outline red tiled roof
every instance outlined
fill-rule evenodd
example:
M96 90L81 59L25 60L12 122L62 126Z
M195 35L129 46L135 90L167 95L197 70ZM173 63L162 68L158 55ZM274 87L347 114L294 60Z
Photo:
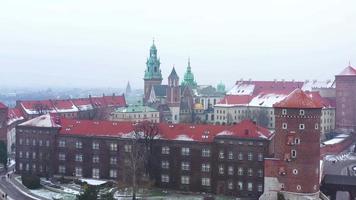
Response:
M10 125L15 122L21 120L25 119L24 118L23 114L19 108L10 108L8 111L8 120L7 124Z
M211 125L201 125L179 124L173 124L161 123L159 124L160 138L170 140L196 141L201 142L212 142L216 136L225 136L247 138L259 138L266 139L271 136L271 132L267 129L258 126L250 121L246 120L236 125L231 126ZM60 122L61 126L60 134L69 135L96 136L127 137L134 129L134 124L130 122L95 121L89 120L75 120L62 118ZM248 130L248 134L246 134L246 130Z
M106 103L106 105L111 106L118 106L123 107L121 106L126 106L126 101L124 96L122 95L123 96L118 96L112 95L114 96L104 96L103 98Z
M21 101L21 104L23 108L24 108L26 112L28 111L33 112L37 112L37 107L41 106L40 110L41 109L46 110L54 110L54 108L50 100L40 100L38 101Z
M233 104L237 105L235 104L248 104L253 97L249 95L226 95L225 97L218 102L218 104L229 104L229 105Z
M73 106L75 109L75 106L71 100L51 100L53 104L53 105L56 109L57 110L73 110Z
M342 72L337 75L338 76L345 76L352 75L356 75L356 71L350 64L349 66L345 68Z
M284 99L281 101L275 104L274 103L274 107L287 108L321 108L323 107L322 102L315 100L314 100L304 92L300 89L296 89Z
M1 101L0 104L0 109L5 108L7 108L6 104L5 106Z
M314 91L312 92L306 92L306 94L314 100L314 101L319 102L323 105L322 106L327 108L330 107L336 107L332 105L334 104L333 103L331 99L329 99L321 97L320 93L318 91Z

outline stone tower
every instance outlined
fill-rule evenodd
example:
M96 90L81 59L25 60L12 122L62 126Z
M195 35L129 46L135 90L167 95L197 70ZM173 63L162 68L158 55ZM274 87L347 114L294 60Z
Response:
M176 72L174 66L168 78L168 82L166 102L171 112L172 116L172 123L179 123L180 103L181 98L180 95L179 78Z
M148 99L151 92L152 86L157 85L161 85L162 81L162 76L160 66L160 60L157 55L157 49L153 40L153 43L150 49L150 52L149 57L146 62L146 68L144 76L144 103L146 103Z
M335 76L336 92L336 128L347 129L355 130L356 122L356 104L355 106L356 98L355 94L356 92L356 70L350 65L344 69L341 73Z
M296 89L282 101L274 105L276 123L274 141L274 158L265 158L265 170L264 193L259 199L277 199L278 192L284 195L285 199L295 200L312 199L318 199L319 195L320 143L320 122L322 103L315 101L300 89Z
M188 86L192 88L194 88L198 85L197 84L194 78L194 74L192 72L190 62L190 57L188 60L188 64L187 69L184 75L184 80L183 80L181 85L184 86Z

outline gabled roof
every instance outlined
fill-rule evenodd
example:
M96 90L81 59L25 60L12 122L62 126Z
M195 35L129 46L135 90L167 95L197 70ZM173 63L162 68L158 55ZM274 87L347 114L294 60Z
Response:
M46 115L42 115L27 121L20 124L18 125L20 126L24 126L41 127L51 128L58 127L62 127L59 125L59 121L55 121L60 119L58 117L57 119L54 115L48 114L44 114Z
M93 108L93 107L89 98L80 98L78 99L72 99L73 104L81 111L90 110L94 109Z
M54 107L56 111L60 113L67 112L78 112L79 110L74 104L71 100L51 100Z
M179 78L174 67L173 68L169 76L167 77L170 79L179 79Z
M304 92L300 89L296 89L284 99L281 101L275 104L274 103L274 107L283 108L321 108L323 107L322 103L316 100L314 100Z
M350 64L349 66L345 68L342 72L337 75L338 76L347 76L352 75L350 76L355 75L356 75L356 71Z
M7 125L10 125L18 121L23 120L24 120L24 118L23 114L19 108L10 108L8 111L8 118Z
M55 109L51 101L49 100L41 100L37 101L21 101L20 104L25 112L28 114L39 114L42 112L44 113L55 112Z

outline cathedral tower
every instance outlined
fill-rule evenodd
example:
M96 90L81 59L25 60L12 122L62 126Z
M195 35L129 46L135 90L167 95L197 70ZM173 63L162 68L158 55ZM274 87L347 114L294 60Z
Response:
M172 116L172 122L175 123L179 123L180 103L181 98L180 95L179 78L176 72L174 66L168 78L167 96L166 99L167 104L171 112Z
M190 62L190 57L188 60L188 64L187 69L184 75L184 80L182 82L182 86L188 86L192 88L195 88L197 85L196 81L195 83L194 74L192 72Z
M157 49L153 40L153 43L150 49L150 52L149 57L146 62L146 68L144 76L144 103L146 103L148 99L153 85L161 85L162 81L162 76L160 66L160 60L157 55Z

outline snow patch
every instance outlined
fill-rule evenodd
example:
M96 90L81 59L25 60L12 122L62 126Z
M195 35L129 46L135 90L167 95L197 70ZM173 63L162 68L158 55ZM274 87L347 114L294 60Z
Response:
M186 141L192 141L194 140L190 137L184 134L180 135L178 135L175 139L175 140Z
M108 181L101 180L91 179L80 179L80 181L85 182L90 185L94 185L95 186L104 184Z

